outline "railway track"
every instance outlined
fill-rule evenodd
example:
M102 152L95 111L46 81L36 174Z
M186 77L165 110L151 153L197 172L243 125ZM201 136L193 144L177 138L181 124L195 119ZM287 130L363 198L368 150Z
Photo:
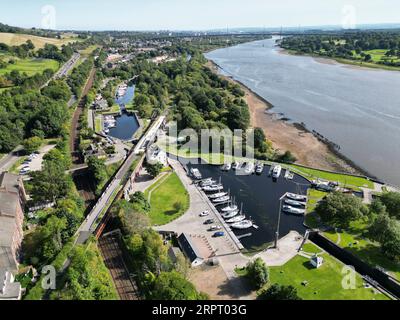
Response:
M104 262L108 269L113 279L116 289L121 300L140 300L137 287L135 281L131 277L128 270L123 258L123 253L119 245L119 233L112 233L114 234L105 235L101 236L98 241L98 245L104 260Z

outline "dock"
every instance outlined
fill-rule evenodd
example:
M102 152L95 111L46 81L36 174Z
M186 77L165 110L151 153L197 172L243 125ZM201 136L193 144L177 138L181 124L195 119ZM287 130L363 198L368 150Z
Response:
M230 227L223 218L217 209L216 210L215 204L212 203L208 197L200 187L199 185L196 185L196 187L201 195L201 196L206 203L207 201L207 203L219 221L219 224L221 224L235 244L238 248L239 250L243 250L244 248L238 237L234 233L231 229ZM221 204L222 205L224 203L220 203L217 205ZM229 204L229 201L225 202Z

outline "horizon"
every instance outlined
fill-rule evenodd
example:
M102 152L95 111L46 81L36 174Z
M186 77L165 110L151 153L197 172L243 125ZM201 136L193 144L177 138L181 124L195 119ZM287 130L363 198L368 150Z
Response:
M302 0L294 2L289 0L284 0L279 3L267 0L248 0L244 5L242 0L221 0L217 3L207 0L200 2L177 0L164 1L158 0L149 0L145 4L138 1L118 0L111 2L103 0L88 0L84 2L76 0L65 2L58 0L38 0L34 1L18 0L4 7L0 13L0 21L5 24L28 29L33 28L79 31L176 31L196 31L200 32L233 29L259 29L296 28L341 27L347 29L356 29L361 26L370 25L395 25L400 23L396 13L400 10L400 4L394 0L370 1L352 0L331 0L327 3L322 4L317 0Z

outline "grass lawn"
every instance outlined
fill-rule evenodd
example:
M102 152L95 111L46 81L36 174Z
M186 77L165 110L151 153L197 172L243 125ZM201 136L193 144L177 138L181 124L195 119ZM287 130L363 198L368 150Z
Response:
M95 121L95 132L101 132L103 130L102 125L102 121L101 116L96 116Z
M308 189L308 199L306 207L306 211L305 222L309 227L313 228L317 228L319 225L319 221L318 217L316 213L314 213L315 208L320 200L324 198L327 194L326 192L320 191L313 189Z
M0 43L4 43L10 46L17 46L26 43L27 40L31 40L35 46L35 50L42 48L47 44L52 44L60 47L65 44L72 42L83 41L75 37L68 37L60 39L43 37L26 34L6 33L0 33Z
M295 169L296 173L298 172L304 176L309 179L315 179L319 178L331 181L335 181L338 182L344 186L353 187L364 187L372 189L374 188L373 182L365 178L349 175L336 173L332 173L315 169L307 168L295 165L290 165L290 167Z
M189 196L182 183L176 173L172 173L163 178L151 186L145 193L146 198L148 198L150 202L151 208L149 215L152 224L157 225L164 225L174 220L186 212L189 207Z
M298 255L283 266L270 268L270 277L271 283L278 283L282 285L291 285L296 288L300 297L305 300L386 300L390 299L381 293L374 293L374 289L367 289L363 287L363 281L360 275L356 276L356 289L343 289L342 284L343 276L342 271L344 266L342 263L326 253L321 255L324 259L324 264L318 270L311 267L309 259ZM305 280L308 284L306 286L302 285ZM315 251L320 250L316 247Z
M99 112L104 115L116 114L120 112L121 110L120 106L119 105L115 103L110 109L108 109L105 111Z
M384 256L381 252L379 244L370 240L362 234L366 227L362 221L358 221L351 224L349 230L338 232L330 231L332 232L324 232L324 236L336 243L341 247L349 251L359 258L373 267L379 266L383 268L387 271L394 277L400 281L400 264Z
M6 68L0 70L0 75L5 75L3 74L9 73L14 70L16 70L22 73L27 73L29 77L38 73L42 73L46 69L51 69L55 71L59 69L59 64L56 60L48 59L22 59L12 58L15 60L15 64L8 64Z

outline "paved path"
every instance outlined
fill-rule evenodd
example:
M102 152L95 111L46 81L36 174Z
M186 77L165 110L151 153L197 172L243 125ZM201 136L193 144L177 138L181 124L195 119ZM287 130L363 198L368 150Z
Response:
M18 152L22 150L23 149L22 146L17 146L13 151L6 155L1 159L0 160L0 173L4 171L8 171L18 160L21 157Z

